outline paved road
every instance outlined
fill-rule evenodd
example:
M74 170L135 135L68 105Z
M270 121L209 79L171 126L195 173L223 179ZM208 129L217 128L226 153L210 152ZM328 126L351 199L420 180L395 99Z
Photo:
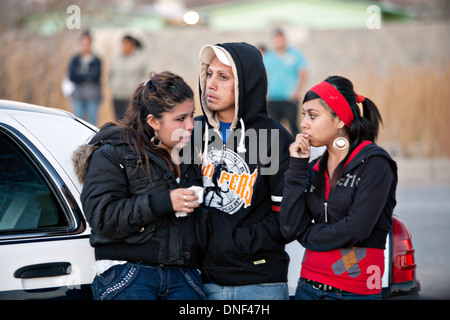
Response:
M416 251L415 255L417 266L417 276L421 283L421 291L420 295L421 299L450 299L450 184L429 184L417 185L399 184L397 191L397 205L395 212L408 226L413 236L412 240Z

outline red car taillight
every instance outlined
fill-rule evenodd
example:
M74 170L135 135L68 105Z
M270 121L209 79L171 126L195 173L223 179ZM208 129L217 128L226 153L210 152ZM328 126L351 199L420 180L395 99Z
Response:
M392 283L398 283L412 281L416 280L416 273L415 275L416 266L414 256L414 250L411 239L411 234L406 224L397 217L393 215L393 258L392 279Z

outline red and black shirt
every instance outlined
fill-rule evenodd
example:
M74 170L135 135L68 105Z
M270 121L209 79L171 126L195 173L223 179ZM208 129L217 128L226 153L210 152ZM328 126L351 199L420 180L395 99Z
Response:
M353 151L346 164L342 174L331 187L326 180L324 192L318 192L316 188L318 176L318 165L320 158L308 164L308 159L291 158L290 168L286 174L280 217L281 231L288 240L297 239L306 249L301 275L305 278L323 283L347 291L360 294L378 293L381 289L381 278L384 271L384 249L387 235L392 226L392 212L396 203L395 196L397 181L397 166L385 150L373 143L364 142Z

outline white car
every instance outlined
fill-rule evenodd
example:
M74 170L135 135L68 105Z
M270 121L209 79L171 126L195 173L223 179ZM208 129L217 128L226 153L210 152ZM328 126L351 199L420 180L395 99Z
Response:
M0 260L0 299L29 299L66 297L81 298L91 296L90 285L93 277L92 266L94 259L94 253L89 243L90 232L81 209L80 194L82 188L74 173L71 161L72 151L95 133L96 128L78 119L70 113L61 110L41 107L10 101L0 100Z
M80 201L80 193L82 188L75 175L71 160L72 153L77 147L90 139L97 129L93 126L65 111L5 100L0 101L0 299L91 299L92 295L90 286L93 276L94 251L89 242L90 230L83 213ZM382 282L384 298L390 298L397 295L416 294L421 288L415 276L414 252L409 231L405 224L395 217L393 230L387 244L386 255L386 271ZM304 250L296 241L286 247L291 259L289 273L289 295L294 296Z

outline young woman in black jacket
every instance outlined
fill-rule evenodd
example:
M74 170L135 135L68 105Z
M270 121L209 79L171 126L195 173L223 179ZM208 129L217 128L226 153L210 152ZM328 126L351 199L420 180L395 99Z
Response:
M306 249L302 264L301 275L296 294L296 299L379 299L381 290L381 280L384 270L384 253L386 238L392 224L392 212L396 203L395 196L397 181L397 166L385 150L375 144L381 119L380 113L374 103L368 99L355 93L351 81L334 75L307 91L302 107L304 118L301 124L302 132L290 146L290 168L286 173L284 190L280 216L282 233L289 240L297 239ZM326 151L319 159L309 162L311 147L326 146ZM362 102L362 114L357 104Z
M198 198L190 187L194 185L201 186L201 172L199 166L180 163L174 158L189 141L193 128L194 100L192 91L182 78L169 72L154 75L136 89L120 125L107 125L100 130L87 145L81 147L74 156L77 172L84 184L81 196L84 211L92 230L90 241L95 250L97 273L92 284L94 299L204 299L204 292L199 272L202 238L203 216L199 210Z

